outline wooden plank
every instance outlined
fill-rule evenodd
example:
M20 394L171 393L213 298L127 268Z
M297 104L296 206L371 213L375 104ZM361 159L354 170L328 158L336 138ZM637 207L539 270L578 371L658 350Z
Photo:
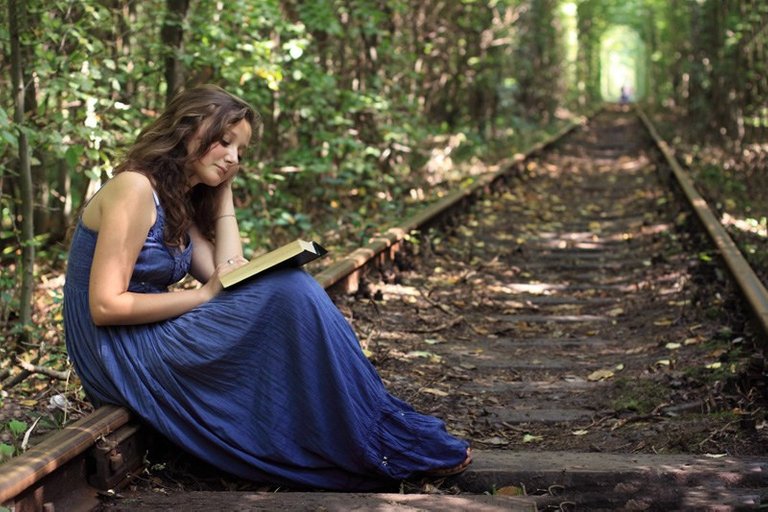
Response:
M297 492L271 493L225 492L200 492L166 495L150 492L125 497L110 504L108 511L122 511L141 512L167 510L182 510L186 512L232 511L238 510L259 511L305 511L346 512L354 510L384 512L446 511L487 512L534 512L538 509L532 498L494 495L457 495L411 494L346 493L316 492L311 493Z

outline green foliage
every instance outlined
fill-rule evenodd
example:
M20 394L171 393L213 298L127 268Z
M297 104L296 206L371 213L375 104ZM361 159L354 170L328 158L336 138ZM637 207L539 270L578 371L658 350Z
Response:
M703 186L707 188L721 191L726 197L737 200L743 204L746 200L746 194L747 192L745 183L723 172L721 165L706 163L701 166L698 170L697 178Z
M631 380L624 378L616 380L612 397L611 398L611 407L618 412L629 410L642 414L647 414L666 401L669 393L667 388L663 384L647 380Z
M8 422L8 428L11 433L14 437L21 437L26 431L28 427L28 423L16 420L12 420Z
M12 440L12 444L6 443L0 443L0 462L1 462L12 457L20 451L23 438L29 426L26 422L13 419L9 421L4 425L4 429L10 434Z
M4 461L11 458L15 453L15 449L12 445L5 443L0 443L0 462Z
M408 213L419 197L464 177L446 174L441 185L423 171L442 138L461 133L464 139L451 157L455 163L492 149L497 157L506 156L530 140L528 133L549 122L572 88L559 74L563 52L554 16L555 0L536 5L531 17L529 2L521 0L442 2L351 0L244 0L191 2L187 13L178 13L184 41L172 49L162 42L163 24L171 18L165 1L29 0L21 24L27 98L26 127L14 127L10 119L11 89L7 76L0 76L0 205L3 214L0 235L3 244L0 292L4 299L1 322L8 322L17 306L12 284L20 239L15 164L18 129L26 130L32 149L36 205L35 219L39 260L62 266L67 230L79 208L108 176L140 129L163 108L166 98L165 67L168 60L180 63L185 87L204 82L218 83L255 104L265 122L262 140L248 156L238 181L237 204L243 234L250 249L258 250L300 235L363 240L379 225ZM0 47L8 55L7 19L0 11Z

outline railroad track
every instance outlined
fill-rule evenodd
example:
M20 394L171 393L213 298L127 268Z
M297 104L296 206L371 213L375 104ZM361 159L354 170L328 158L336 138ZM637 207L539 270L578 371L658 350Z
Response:
M350 319L391 390L424 411L440 415L456 433L473 441L476 461L465 474L432 487L406 487L407 494L374 494L218 492L154 492L150 483L116 498L111 493L144 468L147 438L122 408L102 408L0 468L0 502L18 510L190 510L289 509L410 508L418 510L755 510L768 503L768 460L762 351L768 330L768 294L739 255L643 114L610 110L601 112L585 126L570 129L508 162L503 172L449 196L316 275ZM415 229L424 234L415 246L400 242Z

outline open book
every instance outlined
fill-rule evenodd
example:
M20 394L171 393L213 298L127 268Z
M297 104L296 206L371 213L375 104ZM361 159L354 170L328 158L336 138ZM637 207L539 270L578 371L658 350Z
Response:
M220 281L225 288L232 286L244 280L273 269L291 266L296 267L303 265L326 254L327 250L315 242L297 239L277 249L254 258L244 265L220 277Z

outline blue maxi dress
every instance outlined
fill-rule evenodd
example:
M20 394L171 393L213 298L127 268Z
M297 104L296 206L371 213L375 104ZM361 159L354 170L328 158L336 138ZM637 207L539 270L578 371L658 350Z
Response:
M372 365L363 354L353 330L316 280L301 269L281 270L224 291L214 299L181 316L164 321L134 326L95 326L90 315L88 293L90 269L98 233L79 223L72 239L64 290L64 315L67 350L91 402L126 406L181 448L227 472L252 481L270 484L344 491L374 490L431 469L456 466L466 458L467 443L448 434L442 420L416 412L412 407L388 393ZM164 212L157 203L157 221L150 230L135 267L129 288L130 292L161 293L188 273L191 259L191 245L180 251L170 248L163 243Z

